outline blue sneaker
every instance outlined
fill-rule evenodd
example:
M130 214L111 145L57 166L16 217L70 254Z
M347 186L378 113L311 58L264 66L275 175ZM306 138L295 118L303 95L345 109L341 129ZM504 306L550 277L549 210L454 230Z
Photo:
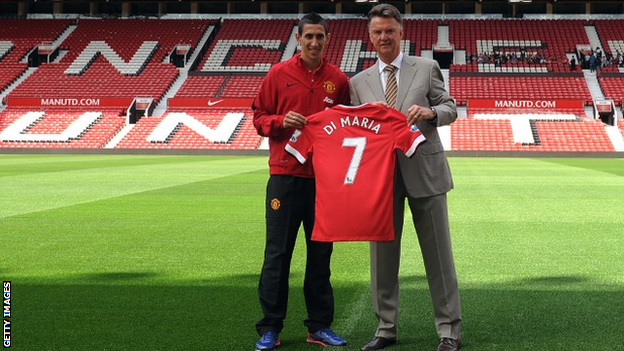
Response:
M273 350L281 345L279 338L279 333L272 331L268 331L262 335L260 339L256 344L256 350Z
M347 344L346 340L338 336L329 328L325 328L313 333L308 333L307 342L319 344L325 346L342 346Z

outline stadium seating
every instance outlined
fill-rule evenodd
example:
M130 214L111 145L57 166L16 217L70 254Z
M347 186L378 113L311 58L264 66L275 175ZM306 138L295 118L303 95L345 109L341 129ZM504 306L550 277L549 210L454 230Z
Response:
M171 65L164 65L150 62L140 76L124 76L108 65L107 61L100 55L85 73L79 76L68 75L64 73L66 68L53 63L42 64L39 69L9 94L9 98L78 98L82 97L97 98L133 98L137 96L150 97L158 102L178 75L177 69Z
M576 45L588 45L589 41L582 20L551 20L501 19L489 19L467 20L451 19L447 21L449 25L449 41L458 49L466 50L467 54L477 55L481 53L490 54L496 52L503 54L514 52L517 58L524 51L526 57L536 54L544 56L548 63L533 65L527 65L522 62L511 67L518 67L517 73L536 73L533 69L541 66L549 71L560 72L570 71L567 64L566 53L576 53ZM479 66L469 65L469 70L475 70Z
M340 20L328 20L328 29L331 34L331 39L327 49L326 57L328 61L338 66L348 74L354 74L369 67L376 62L376 55L374 47L369 39L368 28L368 22L364 19L340 19ZM424 20L418 20L406 19L403 24L404 26L404 44L409 44L403 51L413 55L420 55L422 50L432 50L437 41L437 27L443 21L430 19Z
M196 98L217 97L223 84L227 78L227 76L221 75L219 76L189 76L176 94L176 98Z
M228 80L220 96L220 97L225 98L254 98L259 90L261 84L264 77L262 76L231 76Z
M43 63L32 75L10 94L8 98L75 98L79 97L114 98L142 96L152 98L158 102L166 92L179 74L177 68L168 62L162 62L177 44L185 43L195 47L210 22L198 20L81 20L72 34L62 43L61 48L68 51L58 63ZM140 49L147 42L155 42L157 47L147 51L149 55L139 58L139 67L129 74L124 69L132 70L126 66L134 64L133 57L143 53ZM92 56L103 47L109 47L112 54ZM72 64L78 60L82 60L87 55L82 68L75 70Z
M620 76L611 76L613 77L599 76L599 81L605 96L606 97L613 100L616 105L623 105L624 95L624 77Z
M56 20L40 19L34 20L12 19L0 19L0 93L4 90L25 72L28 66L24 57L39 44L50 42L60 36L63 31L67 29L72 22L71 20Z
M250 71L267 72L271 65L279 62L283 54L284 49L289 40L290 36L295 25L295 20L281 19L270 20L266 19L259 20L243 19L225 19L220 27L218 32L199 66L201 71L210 72L230 71L246 73Z
M248 109L223 109L186 108L182 110L171 110L162 117L145 117L139 120L132 130L116 147L122 149L130 148L149 149L239 149L243 150L256 149L262 140L253 126L252 119L252 111ZM175 121L178 125L165 130L165 137L161 138L153 134L155 130L174 114L179 118ZM226 129L225 133L213 132L220 130L228 114L235 115L235 125L230 129ZM207 135L202 135L205 131Z
M592 98L583 77L577 76L541 76L537 75L531 76L489 76L485 75L479 76L458 76L450 75L450 93L457 101L458 105L465 106L470 99L508 99L512 97L516 99L540 99L544 100L559 99L567 99L582 100L587 104L591 104Z
M53 107L48 107L34 111L30 108L8 108L0 114L0 136L0 148L103 148L123 126L126 116L120 116L120 110L113 108L101 109L88 111L83 108ZM19 120L25 119L30 112L39 114L38 119L24 128L19 128L19 135L14 134L17 138L10 140L6 140L10 136L5 136L7 129ZM88 125L80 126L79 134L67 137L63 134L83 114L96 114Z
M363 19L346 19L336 20L330 19L328 22L328 30L331 34L331 39L329 44L326 49L326 54L325 58L334 65L340 66L343 59L344 50L348 40L353 41L361 41L364 43L368 43L367 21ZM369 45L361 49L365 51L374 51L374 49L370 43ZM359 57L350 57L347 59L358 61Z
M530 123L536 137L534 143L515 143L511 120L489 119L478 119L468 118L457 120L452 124L451 135L452 149L466 151L509 151L546 152L613 152L614 148L605 132L603 124L597 120L543 121L537 120Z
M177 98L208 98L212 97L229 98L254 98L256 95L264 77L262 76L225 76L221 75L215 76L189 76L175 96Z
M269 67L295 52L291 36L298 23L295 19L228 19L221 20L103 19L57 20L37 20L37 27L30 25L32 20L0 20L0 92L27 70L22 58L36 45L54 40L66 29L74 30L60 45L63 54L58 62L43 63L23 82L9 94L9 98L40 99L62 98L129 99L139 96L161 101L179 75L179 70L168 61L168 55L178 44L189 44L193 53L209 26L215 26L215 32L198 58L196 72L189 72L174 96L178 99L235 99L244 107L170 107L161 115L142 118L115 147L121 149L257 149L264 138L257 135L252 123L253 114L245 100L254 98ZM460 106L467 106L467 118L460 118L450 126L451 150L530 151L570 151L611 152L613 147L600 120L586 119L583 108L527 110L470 107L470 100L565 100L580 101L586 106L593 103L587 83L579 71L571 73L563 59L579 45L588 45L589 41L584 28L587 23L594 24L607 52L623 51L624 37L618 30L624 26L623 20L419 19L405 19L403 51L415 56L431 50L438 41L438 26L448 26L450 44L456 49L476 54L482 51L494 51L544 55L548 62L529 64L526 60L498 65L474 62L451 65L449 77L450 93ZM121 107L9 107L0 114L0 132L21 139L0 141L0 148L102 148L126 125ZM326 58L351 76L376 62L375 50L370 42L366 18L344 18L328 20L331 41L326 50ZM624 98L624 80L618 68L609 68L598 74L598 80L606 97L621 105ZM517 142L516 120L480 117L484 115L512 115L527 112L554 115L552 119L521 117L534 133L531 142ZM83 118L90 124L77 136L64 141L75 124L79 126L85 113L96 113ZM624 123L620 120L617 126L624 131ZM574 117L557 118L558 114Z
M27 69L27 64L21 63L4 63L0 65L0 92L4 91L7 87L17 80Z
M605 54L609 53L615 57L618 51L622 54L624 54L624 35L621 30L624 28L624 20L618 19L614 19L612 20L592 20L591 22L595 27L604 46L603 50ZM624 67L609 66L602 71L624 73Z

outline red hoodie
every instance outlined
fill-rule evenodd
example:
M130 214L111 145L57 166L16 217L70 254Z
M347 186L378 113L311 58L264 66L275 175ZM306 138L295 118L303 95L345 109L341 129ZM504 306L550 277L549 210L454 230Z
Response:
M309 178L313 178L314 174L311 161L302 165L291 155L285 151L285 147L295 129L291 128L286 129L282 128L284 117L288 112L293 111L308 116L339 104L349 104L349 92L347 76L335 66L323 60L321 64L316 70L312 71L305 65L299 53L289 60L275 64L265 77L252 106L254 113L253 123L259 135L269 137L270 156L269 163L271 175L290 175Z

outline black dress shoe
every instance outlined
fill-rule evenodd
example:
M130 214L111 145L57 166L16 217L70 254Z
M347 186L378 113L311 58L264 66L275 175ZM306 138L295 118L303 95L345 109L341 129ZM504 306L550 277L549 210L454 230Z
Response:
M460 341L458 340L453 339L449 338L441 338L440 341L436 350L439 351L457 351L460 349L461 345Z
M396 343L396 339L392 339L381 337L375 337L368 343L361 348L362 351L377 350L379 350L385 348L385 347Z

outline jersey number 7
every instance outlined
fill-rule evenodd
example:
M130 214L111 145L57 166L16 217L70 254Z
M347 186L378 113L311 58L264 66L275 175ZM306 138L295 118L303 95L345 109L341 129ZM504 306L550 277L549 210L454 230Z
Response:
M357 175L366 145L366 137L361 137L351 138L347 137L343 139L342 147L355 147L354 152L345 177L344 184L353 184Z

